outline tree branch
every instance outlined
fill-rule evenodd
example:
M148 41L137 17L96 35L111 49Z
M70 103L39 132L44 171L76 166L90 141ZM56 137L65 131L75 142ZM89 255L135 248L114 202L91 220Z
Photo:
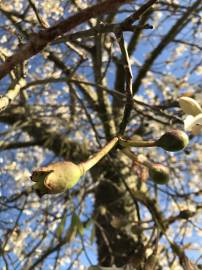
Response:
M194 1L193 5L188 8L187 9L177 22L173 26L157 46L151 53L145 61L145 62L141 68L133 84L133 92L134 94L138 91L141 84L142 79L145 77L148 71L156 59L170 42L171 41L176 37L178 33L182 30L189 21L191 18L189 20L189 16L200 6L201 2L200 0L199 0L195 2Z
M62 21L51 27L41 31L38 33L31 35L29 41L21 48L16 51L12 56L8 57L6 61L0 67L0 80L11 71L16 65L21 63L35 55L41 51L46 47L48 43L52 41L59 36L67 32L81 24L89 20L90 18L99 16L113 11L117 9L121 5L131 2L131 0L115 0L117 1L106 0L106 1L85 9L78 13Z

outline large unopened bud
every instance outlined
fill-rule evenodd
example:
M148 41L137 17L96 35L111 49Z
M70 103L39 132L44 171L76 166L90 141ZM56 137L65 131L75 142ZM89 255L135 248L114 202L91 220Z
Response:
M37 193L39 196L43 196L45 194L54 194L61 193L74 186L79 180L83 173L82 167L71 162L65 161L63 162L58 162L48 165L49 166L39 168L32 173L31 180L35 182L34 188Z
M156 146L158 146L164 149L164 150L173 152L182 150L183 149L188 145L189 141L189 139L186 133L180 130L172 130L167 132L159 138L156 142Z
M159 163L155 164L152 164L149 168L149 174L152 180L157 184L167 184L169 180L169 172L168 168L161 164L157 164Z
M79 164L74 163L69 161L59 162L54 163L44 167L42 167L34 171L33 172L31 178L32 182L33 181L37 183L32 187L40 197L46 194L55 194L64 192L69 189L76 185L82 175L83 175L95 165L115 146L118 141L118 137L115 137L107 144L96 154L86 161Z

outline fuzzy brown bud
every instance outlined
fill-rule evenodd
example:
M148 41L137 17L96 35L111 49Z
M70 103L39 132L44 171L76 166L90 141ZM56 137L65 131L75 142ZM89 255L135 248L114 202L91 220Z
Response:
M31 180L35 182L34 188L36 192L40 197L44 195L45 194L56 194L61 193L74 186L79 180L82 175L83 174L82 169L79 165L73 164L75 163L64 161L66 162L57 162L49 165L45 167L42 167L36 170L32 173Z
M167 184L169 180L169 172L168 168L161 164L157 164L159 163L155 164L152 164L150 168L149 169L149 174L153 182L155 182L157 184Z
M156 141L156 146L158 146L164 149L164 150L173 152L182 150L183 149L188 145L189 141L189 139L186 133L180 130L172 130L165 133L165 134L161 136L159 140Z

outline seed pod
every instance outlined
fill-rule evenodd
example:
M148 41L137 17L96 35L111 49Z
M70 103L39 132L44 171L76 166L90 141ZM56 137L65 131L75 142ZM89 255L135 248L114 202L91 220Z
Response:
M155 182L157 184L167 184L169 180L169 172L168 168L161 164L157 164L159 163L155 164L152 164L149 169L149 174L153 182Z
M156 146L158 146L164 149L164 150L173 152L182 150L183 149L188 145L189 141L189 139L186 133L180 130L172 130L167 132L159 138L156 142Z

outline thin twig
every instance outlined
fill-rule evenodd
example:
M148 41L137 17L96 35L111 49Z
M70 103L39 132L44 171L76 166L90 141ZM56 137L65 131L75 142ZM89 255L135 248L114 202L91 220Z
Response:
M128 123L130 116L133 104L132 82L132 78L133 78L131 66L129 57L126 44L125 43L122 32L117 32L119 33L116 33L117 40L119 44L122 55L123 63L125 72L126 84L125 93L126 91L126 102L124 110L124 114L122 120L120 124L119 133L121 135L123 134Z

